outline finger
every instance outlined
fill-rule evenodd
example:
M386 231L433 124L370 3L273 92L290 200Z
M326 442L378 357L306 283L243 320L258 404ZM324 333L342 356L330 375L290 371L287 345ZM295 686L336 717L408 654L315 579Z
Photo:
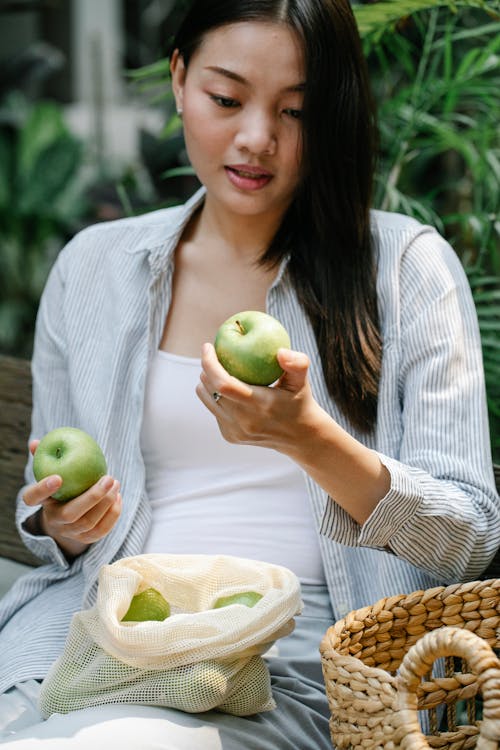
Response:
M26 488L23 497L25 503L30 506L38 505L51 498L52 494L56 492L62 485L62 478L58 475L50 475L50 476L37 483L33 484Z
M29 441L29 451L33 456L40 442L40 440L36 439L32 439L34 440Z
M113 486L97 505L93 506L90 510L73 523L72 534L80 541L91 543L91 541L88 537L89 534L93 534L98 527L100 527L103 520L112 510L111 517L119 516L121 512L121 498L119 482L115 480Z
M280 379L278 384L280 388L294 392L299 392L304 386L306 382L310 361L306 354L287 349L282 348L278 350L277 357L278 361L284 372Z
M202 350L202 371L200 378L210 396L216 391L226 398L232 398L236 399L245 398L252 396L253 391L252 387L231 375L223 368L218 359L213 345L209 343L204 343Z
M78 537L78 540L87 544L91 544L97 541L107 535L115 525L121 515L122 505L122 498L121 493L117 492L113 502L108 506L106 510L95 523L90 526L87 530Z
M120 487L119 482L109 475L105 475L100 480L79 496L63 504L64 509L61 515L64 522L73 524L79 521L93 509L99 506L103 501L107 501L108 506L115 499L116 494Z
M214 416L218 417L217 411L219 411L219 416L222 405L222 397L217 401L213 398L213 393L210 393L208 387L203 383L201 382L197 384L195 391L198 397L205 406Z

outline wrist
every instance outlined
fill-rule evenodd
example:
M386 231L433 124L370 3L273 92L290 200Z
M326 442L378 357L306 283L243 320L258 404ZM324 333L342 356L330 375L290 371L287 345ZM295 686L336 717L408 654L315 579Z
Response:
M373 511L380 500L386 495L390 488L390 475L375 452L364 445L344 429L324 410L315 401L304 413L300 424L295 423L295 434L294 439L283 444L281 451L294 461L348 513L361 526Z
M303 412L301 420L293 425L293 431L285 439L279 449L290 458L301 465L305 469L316 464L318 457L318 451L322 452L325 448L326 436L331 437L330 429L338 427L331 417L313 400L310 407Z
M23 525L26 531L34 537L44 536L52 538L68 559L71 560L83 553L91 545L62 537L56 533L51 531L47 528L45 516L42 507L26 519Z
M48 535L43 524L42 517L43 519L43 510L44 509L40 508L26 519L23 524L24 529L32 536L46 536Z

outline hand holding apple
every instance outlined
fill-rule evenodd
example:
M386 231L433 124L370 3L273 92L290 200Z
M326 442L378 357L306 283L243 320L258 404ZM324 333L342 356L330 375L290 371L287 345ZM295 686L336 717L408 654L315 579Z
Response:
M33 467L35 478L39 481L53 474L60 476L62 480L62 486L51 496L57 500L67 501L81 494L106 474L107 468L106 461L101 449L94 439L85 431L72 427L59 427L46 434L39 443L34 454Z
M222 435L228 442L268 447L290 455L295 452L301 441L308 442L318 406L313 397L307 376L309 364L307 354L284 348L279 349L276 356L283 373L272 387L249 385L229 374L223 367L218 359L213 344L205 343L202 349L202 370L196 391L199 398L215 417ZM220 393L222 398L216 402L213 397L214 392Z
M44 535L51 536L68 557L74 557L86 550L89 545L106 536L120 517L122 501L119 482L112 477L106 474L80 495L67 502L62 502L53 497L61 488L63 482L61 476L54 473L27 487L24 492L23 499L28 506L39 507L38 511L27 518L24 524L27 531L35 535ZM29 442L30 451L34 456L41 441L36 439Z

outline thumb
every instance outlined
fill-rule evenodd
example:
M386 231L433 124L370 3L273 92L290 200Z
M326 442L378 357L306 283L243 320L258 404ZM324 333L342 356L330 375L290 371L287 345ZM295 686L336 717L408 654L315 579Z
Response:
M279 387L295 392L299 391L304 387L307 377L308 370L310 362L306 354L288 349L282 348L278 350L277 357L278 361L284 372L279 381Z
M40 440L36 439L34 439L29 442L29 449L31 454L34 455L35 452L40 442Z

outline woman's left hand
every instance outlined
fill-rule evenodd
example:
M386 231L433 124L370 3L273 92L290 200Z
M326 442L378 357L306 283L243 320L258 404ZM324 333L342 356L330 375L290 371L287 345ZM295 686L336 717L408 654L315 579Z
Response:
M228 374L219 362L212 344L206 343L202 350L202 371L196 394L217 419L221 433L228 442L264 446L284 452L297 441L299 428L302 436L313 423L313 413L318 406L313 398L308 378L309 359L305 353L280 348L277 357L284 373L274 386L270 387L248 385ZM216 401L213 394L220 394L220 398Z

